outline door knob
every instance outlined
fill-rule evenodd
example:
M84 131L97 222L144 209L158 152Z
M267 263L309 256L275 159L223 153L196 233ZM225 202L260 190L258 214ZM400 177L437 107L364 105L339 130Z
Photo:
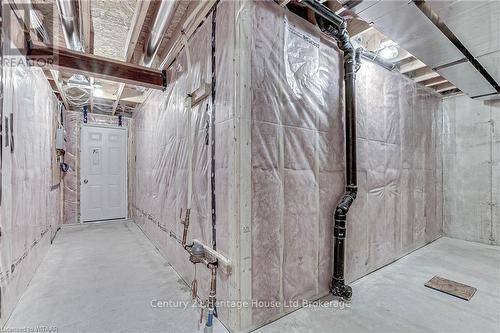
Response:
M88 180L86 178L83 182L85 183L83 184L87 184L88 182Z

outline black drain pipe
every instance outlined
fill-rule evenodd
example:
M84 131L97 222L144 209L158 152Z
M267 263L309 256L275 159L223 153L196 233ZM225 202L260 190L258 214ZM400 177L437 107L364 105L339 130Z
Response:
M334 250L334 270L331 288L330 290L332 294L345 300L350 300L352 293L352 288L346 285L344 279L344 265L345 249L346 227L346 217L350 207L356 198L357 192L356 140L356 109L355 76L357 68L357 59L359 56L350 41L350 37L347 28L347 23L344 18L336 14L325 6L315 0L304 0L301 2L316 13L316 20L321 31L335 38L339 47L343 51L344 59L345 108L346 172L346 189L334 212L334 235L335 239Z

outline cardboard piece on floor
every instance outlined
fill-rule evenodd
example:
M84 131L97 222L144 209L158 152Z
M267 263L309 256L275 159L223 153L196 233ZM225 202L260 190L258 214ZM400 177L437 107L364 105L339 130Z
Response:
M470 300L477 290L476 288L447 279L437 276L435 276L425 284L425 286L434 289L468 301Z

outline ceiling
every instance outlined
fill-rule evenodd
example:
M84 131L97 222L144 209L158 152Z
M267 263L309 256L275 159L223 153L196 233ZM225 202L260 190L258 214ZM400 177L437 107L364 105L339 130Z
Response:
M473 98L498 98L498 83L500 83L500 39L497 35L500 31L500 1L455 1L430 0L417 2L409 1L359 1L350 9L357 15L412 54L429 68L451 83L457 89Z
M119 1L99 0L90 0L90 5L91 15L94 31L94 54L118 60L125 61L126 54L126 40L131 27L137 0L123 0Z
M160 0L74 0L74 4L81 36L85 52L99 56L135 64L139 64L142 54L160 5ZM46 75L55 92L60 97L70 110L82 110L83 105L90 104L91 112L106 114L121 114L130 116L134 109L146 99L148 90L140 87L89 77L76 77L70 74L53 71L45 70ZM57 0L31 0L33 8L43 23L52 44L61 47L67 47L64 37ZM179 1L175 8L175 12L168 28L161 41L157 58L151 67L158 68L165 55L165 48L174 33L179 27L179 23L184 19L189 8L198 5L198 1Z
M500 1L452 1L430 0L423 2L431 12L427 14L412 1L348 0L322 2L333 11L347 19L351 36L368 50L378 54L384 41L391 40L397 43L399 53L391 61L395 63L398 71L444 95L462 93L478 98L496 93L496 88L477 69L477 63L498 83L500 79L500 39L498 35L500 28ZM160 0L73 0L85 52L138 65L160 7ZM91 104L91 112L129 115L146 99L148 90L143 88L89 77L77 78L84 80L79 82L70 74L51 71L44 71L54 90L69 109L80 110L84 104ZM173 18L162 37L158 53L152 67L159 68L172 46L172 41L179 36L180 26L199 4L202 0L177 2ZM52 44L66 47L56 0L31 0L34 10L41 19ZM283 6L301 6L297 1L277 0ZM457 39L472 56L468 59L462 49L455 44ZM449 34L443 33L441 24L451 31L456 40L451 40ZM314 23L314 14L302 16Z

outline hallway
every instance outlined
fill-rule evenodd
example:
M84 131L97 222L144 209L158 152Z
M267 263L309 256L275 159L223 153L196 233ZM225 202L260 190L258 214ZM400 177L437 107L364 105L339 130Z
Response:
M173 269L158 252L133 221L119 222L95 223L78 226L62 227L48 253L6 325L3 329L45 327L49 329L54 327L61 332L197 332L198 328L195 318L199 318L199 310L195 308L153 308L151 302L155 300L175 300L182 304L190 301L190 290ZM223 326L216 320L213 332L226 332Z

